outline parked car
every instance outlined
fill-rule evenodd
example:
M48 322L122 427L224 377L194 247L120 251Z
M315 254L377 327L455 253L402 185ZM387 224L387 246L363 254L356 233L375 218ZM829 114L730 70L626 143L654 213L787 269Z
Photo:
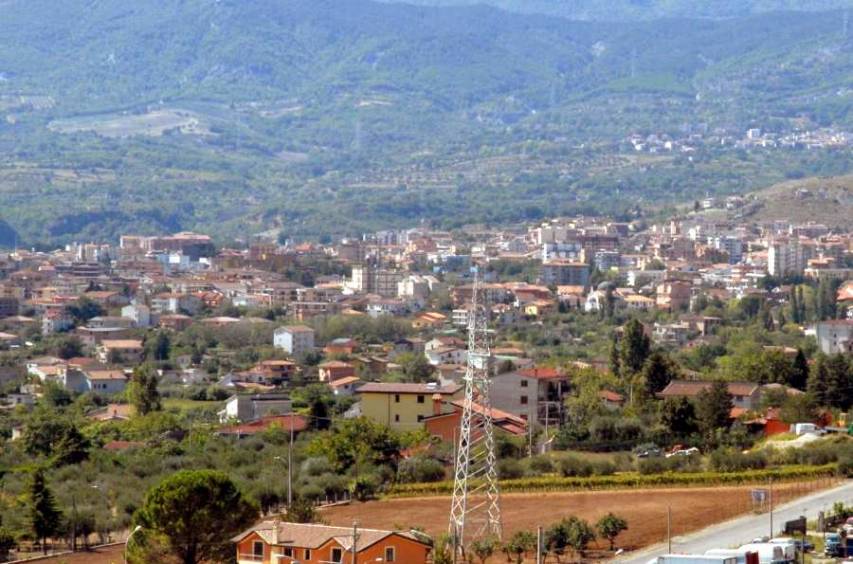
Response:
M695 447L692 447L687 449L682 449L671 452L666 455L667 458L679 456L686 456L697 455L700 453L699 449Z
M827 533L825 537L825 542L824 551L825 555L830 557L838 555L840 551L841 543L841 539L840 534L836 533Z
M820 435L824 434L824 430L819 427L813 423L797 423L793 425L793 430L795 434L799 436L807 434L813 434Z
M651 443L637 446L634 450L634 453L637 458L647 458L658 457L663 454L661 449L656 445Z

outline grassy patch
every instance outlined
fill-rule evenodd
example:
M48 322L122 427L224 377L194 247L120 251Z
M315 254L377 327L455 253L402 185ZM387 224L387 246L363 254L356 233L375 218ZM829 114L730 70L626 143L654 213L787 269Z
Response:
M223 402L213 401L201 401L179 398L167 398L163 400L163 409L169 411L176 411L180 413L186 413L194 411L210 409L212 407L219 407Z

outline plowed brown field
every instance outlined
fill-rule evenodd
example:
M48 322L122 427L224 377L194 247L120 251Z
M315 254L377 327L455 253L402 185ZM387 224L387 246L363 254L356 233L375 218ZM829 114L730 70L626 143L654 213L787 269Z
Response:
M742 487L688 488L668 488L641 490L519 494L513 493L502 496L501 503L505 535L521 529L534 530L539 526L546 527L564 517L575 515L593 523L603 515L611 511L626 519L630 528L617 539L618 546L628 549L633 549L663 541L666 537L667 507L671 507L674 536L703 528L753 510L750 493L755 486ZM449 496L382 500L323 509L322 515L331 525L350 526L355 520L362 527L383 529L421 527L431 534L446 532L450 503ZM778 504L830 485L828 481L810 483L780 484L774 486L774 503Z

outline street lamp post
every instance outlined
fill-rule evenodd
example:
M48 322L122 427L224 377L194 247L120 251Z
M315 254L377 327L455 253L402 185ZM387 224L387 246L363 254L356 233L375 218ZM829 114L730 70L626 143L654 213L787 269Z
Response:
M135 534L144 528L138 524L131 532L128 536L125 542L124 550L123 554L124 564L127 564L127 554L128 550L129 542L133 536Z

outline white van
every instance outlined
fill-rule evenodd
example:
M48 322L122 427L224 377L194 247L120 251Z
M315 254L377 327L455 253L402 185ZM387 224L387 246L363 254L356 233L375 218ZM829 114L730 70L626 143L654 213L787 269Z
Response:
M793 539L789 537L778 537L770 540L769 543L783 547L785 559L794 562L796 561L797 549L798 543Z
M794 435L801 436L807 434L821 434L821 430L818 426L813 423L797 423L793 425Z
M760 564L779 564L789 562L785 555L784 547L776 544L766 543L754 543L741 546L738 550L758 553Z

